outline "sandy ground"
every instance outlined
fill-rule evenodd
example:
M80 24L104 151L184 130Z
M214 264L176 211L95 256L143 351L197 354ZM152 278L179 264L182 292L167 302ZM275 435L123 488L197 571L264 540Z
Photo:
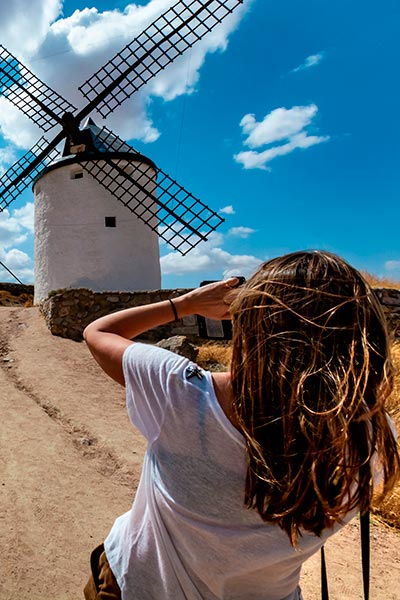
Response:
M138 479L145 445L142 437L130 426L125 410L123 388L106 378L94 362L84 344L54 337L47 330L37 308L0 307L0 549L0 600L72 600L83 598L82 590L88 575L90 550L103 540L115 517L130 508ZM353 522L328 543L326 548L331 600L357 600L362 598L360 548L357 522ZM394 600L400 598L400 534L379 523L373 523L371 544L372 564L371 600ZM303 567L302 586L305 600L320 599L320 556L315 556Z

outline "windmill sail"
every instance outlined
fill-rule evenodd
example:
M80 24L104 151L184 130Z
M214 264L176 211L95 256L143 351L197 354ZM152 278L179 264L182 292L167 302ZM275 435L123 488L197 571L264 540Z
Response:
M0 44L0 94L5 96L19 109L34 122L44 131L47 131L57 124L61 124L61 118L65 112L75 112L76 108L39 79Z
M187 0L178 2L158 18L135 39L110 60L79 88L82 93L89 102L88 106L79 115L86 116L95 108L104 118L145 84L208 33L244 1L242 0Z
M113 143L121 146L111 152L136 154L139 167L130 156L128 162L133 160L134 166L128 168L120 158L101 154L104 150L100 146L110 142L111 132L105 129L98 134L94 147L86 142L85 132L79 128L81 121L96 109L105 117L138 90L211 31L242 4L244 0L182 0L177 2L150 25L137 37L79 88L89 102L79 112L19 62L17 58L0 45L0 95L4 96L46 132L58 123L62 127L50 143L43 138L6 172L0 182L0 210L9 205L49 164L55 157L55 148L66 137L64 155L73 154L78 162L105 188L141 220L174 248L185 254L216 229L223 219L164 172L139 154L115 135Z
M0 211L2 211L30 185L47 164L55 160L58 155L58 151L54 149L49 152L48 149L49 142L42 136L35 145L13 165L5 172L0 181ZM42 159L40 156L45 148L46 151Z
M223 218L194 196L166 173L147 160L140 160L142 155L106 128L100 129L91 125L92 130L96 129L96 135L93 139L95 148L101 153L106 153L107 159L99 155L99 161L92 156L89 162L82 157L81 165L88 172L105 188L109 191L133 213L154 231L167 243L182 254L186 254L200 242L206 240L208 235L223 222ZM128 168L125 160L112 160L110 150L114 153L130 153L133 159ZM143 194L147 199L144 203Z

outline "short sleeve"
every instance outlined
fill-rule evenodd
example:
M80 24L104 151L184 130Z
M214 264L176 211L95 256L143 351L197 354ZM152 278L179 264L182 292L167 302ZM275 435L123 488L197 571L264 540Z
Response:
M185 358L169 351L155 346L139 343L134 343L125 350L123 357L123 369L125 381L127 411L132 424L137 427L150 443L158 438L164 418L166 409L171 400L171 381L176 380L176 376L183 372L189 361Z

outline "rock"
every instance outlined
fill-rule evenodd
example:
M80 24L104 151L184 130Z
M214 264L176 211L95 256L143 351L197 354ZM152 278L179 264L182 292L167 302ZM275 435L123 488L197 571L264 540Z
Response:
M192 361L196 362L198 354L198 347L191 343L186 336L178 335L159 341L156 345L162 348L169 350L187 358Z

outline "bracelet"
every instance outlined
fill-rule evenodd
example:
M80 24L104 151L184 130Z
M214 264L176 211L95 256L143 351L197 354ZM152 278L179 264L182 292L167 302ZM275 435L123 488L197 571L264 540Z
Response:
M169 298L168 301L169 301L174 315L174 319L175 321L179 321L179 319L177 311L174 303L173 303L172 299Z

